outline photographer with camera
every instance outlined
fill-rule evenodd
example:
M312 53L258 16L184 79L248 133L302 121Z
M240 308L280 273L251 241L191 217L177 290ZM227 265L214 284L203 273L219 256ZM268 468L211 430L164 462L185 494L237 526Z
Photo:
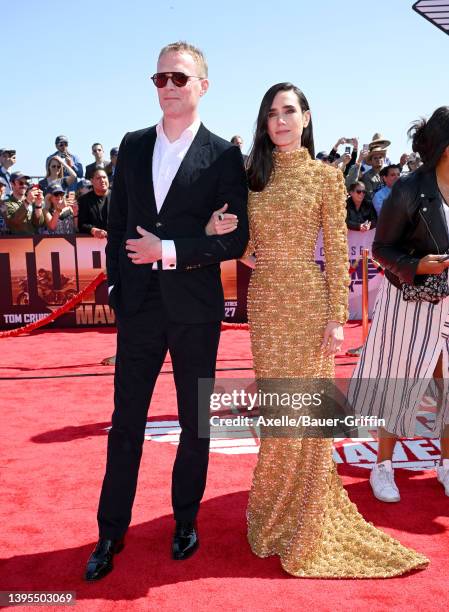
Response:
M74 234L77 228L78 210L78 205L75 200L72 202L66 199L66 195L62 186L54 183L48 190L45 200L46 208L45 206L44 214L46 229L39 233L62 235L63 234ZM44 195L39 191L40 197Z
M30 176L18 171L11 175L12 194L5 199L6 211L6 223L8 228L12 234L21 235L31 235L36 234L38 230L44 223L42 205L36 202L35 192L29 189L29 184Z
M331 150L328 156L328 161L333 165L340 168L346 177L350 169L356 161L358 152L358 138L349 138L341 137L339 139ZM346 145L342 156L338 152L338 148L343 145Z

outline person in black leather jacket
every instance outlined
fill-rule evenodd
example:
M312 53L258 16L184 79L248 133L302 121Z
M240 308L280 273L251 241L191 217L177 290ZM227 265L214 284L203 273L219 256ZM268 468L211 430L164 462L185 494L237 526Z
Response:
M356 231L368 231L375 228L377 223L377 214L371 200L366 197L366 189L364 183L359 181L350 185L348 197L346 203L347 214L346 219L346 224L348 229Z
M428 121L422 120L413 124L408 134L413 140L413 151L419 153L424 163L419 169L397 180L379 215L372 250L373 256L385 269L386 279L379 292L370 331L352 379L357 381L352 403L363 407L360 412L385 418L385 427L379 428L379 441L377 462L371 472L370 483L375 497L383 501L392 502L399 501L400 495L394 480L392 465L393 452L398 436L415 436L416 419L424 394L432 387L440 390L446 388L449 376L449 296L432 303L427 301L404 301L401 284L422 285L427 275L441 273L449 267L449 186L449 106L438 108ZM449 497L449 395L438 392L436 398L438 411L434 416L432 434L441 434L441 462L437 469L437 477ZM407 392L400 393L396 402L396 384L403 384ZM362 379L368 379L372 383L368 390ZM388 395L394 385L394 393Z
M400 178L394 186L391 195L385 201L379 216L373 247L373 255L385 268L385 275L398 289L402 283L421 284L427 274L437 274L449 267L449 260L445 262L440 261L449 248L449 239L444 218L435 168L427 168L423 165L419 169Z

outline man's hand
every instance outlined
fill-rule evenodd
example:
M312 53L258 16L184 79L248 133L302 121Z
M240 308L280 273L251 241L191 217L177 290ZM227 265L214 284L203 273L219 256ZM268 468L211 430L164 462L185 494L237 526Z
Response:
M129 239L126 243L126 249L128 251L128 257L136 264L148 264L162 259L162 246L161 241L158 237L137 225L137 232L143 237L138 239Z
M91 231L91 235L96 238L102 239L107 238L107 231L94 227L92 227Z
M40 206L45 206L43 191L41 189L37 189L39 190L36 190L36 198L35 205Z

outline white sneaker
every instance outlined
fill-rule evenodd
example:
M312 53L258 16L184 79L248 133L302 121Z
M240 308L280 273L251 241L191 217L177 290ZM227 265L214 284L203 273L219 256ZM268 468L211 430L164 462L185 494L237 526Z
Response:
M449 459L443 459L443 465L437 466L437 479L444 487L446 496L449 496Z
M400 496L398 488L395 483L394 478L394 471L390 460L386 460L380 463L376 463L373 468L370 475L370 484L372 488L374 496L381 501L388 502L396 502L400 501ZM449 487L449 476L447 481Z

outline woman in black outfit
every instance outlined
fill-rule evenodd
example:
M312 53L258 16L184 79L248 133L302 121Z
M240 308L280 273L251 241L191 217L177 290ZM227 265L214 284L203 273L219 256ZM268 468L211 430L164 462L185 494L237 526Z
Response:
M423 299L423 284L432 281L443 280L449 266L449 232L449 106L437 108L429 120L417 121L408 132L413 139L413 151L420 154L424 164L414 172L398 179L380 212L373 248L373 256L385 267L385 278L377 298L374 315L369 334L351 382L350 396L356 410L359 405L362 413L385 419L385 428L380 428L377 463L371 473L370 481L375 497L390 503L400 500L399 491L395 483L391 460L397 436L415 436L416 418L424 395L434 388L438 410L434 417L434 424L429 418L427 424L433 435L441 436L441 461L437 469L437 477L449 497L449 419L447 414L449 391L449 298L444 287ZM405 301L409 289L420 290L417 301Z
M349 196L346 202L346 207L347 211L346 222L348 229L356 231L367 231L376 227L377 221L377 213L370 199L366 198L366 189L365 184L359 181L352 184L349 189Z

